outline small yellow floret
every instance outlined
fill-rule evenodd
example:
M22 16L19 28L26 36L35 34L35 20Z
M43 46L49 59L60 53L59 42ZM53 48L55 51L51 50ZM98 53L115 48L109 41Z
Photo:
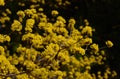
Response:
M109 48L113 46L113 43L109 40L105 42L107 46L108 48L109 46Z
M56 10L52 10L51 14L54 16L58 15L60 13Z
M22 29L22 25L18 20L14 20L13 24L11 26L11 30L14 31L21 31Z
M24 18L25 16L25 15L24 11L21 11L21 10L17 12L17 15L20 17Z
M33 19L27 19L26 23L26 27L34 28L33 27L34 23L35 25L35 20Z
M95 44L95 43L91 45L90 48L93 49L93 50L96 54L99 50L98 44Z

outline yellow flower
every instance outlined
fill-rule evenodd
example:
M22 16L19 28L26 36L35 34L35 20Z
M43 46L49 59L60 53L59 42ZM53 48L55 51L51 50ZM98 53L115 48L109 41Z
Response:
M45 28L46 24L45 22L41 22L38 24L38 28L41 29Z
M95 44L90 45L90 48L93 49L94 53L97 53L99 50L98 44L93 43Z
M52 10L51 14L54 16L58 15L60 13L56 10Z
M0 6L4 6L5 4L4 0L0 0Z
M29 17L34 13L29 9L28 9L24 11L26 15L30 16Z
M19 64L23 64L24 60L24 57L22 56L21 55L18 59L18 61L21 63Z
M61 22L66 23L66 21L62 16L58 16L57 19L57 21L63 21Z
M92 38L84 38L86 39L82 39L84 40L82 41L84 45L88 45L92 43Z
M69 23L75 24L76 23L75 19L71 19L70 18Z
M79 48L79 52L81 55L85 55L85 49L81 48L80 46Z
M14 21L11 26L11 30L14 31L21 31L22 29L22 25L18 20L14 20Z
M5 41L6 41L10 42L11 38L9 37L11 36L5 35L4 36Z
M33 19L27 19L26 23L26 27L34 28L33 27L34 23L35 25L35 20Z
M30 27L25 27L25 31L28 33L33 31L32 30Z
M25 72L24 74L16 75L16 78L19 79L29 79L29 77ZM33 77L33 79L34 79L34 78Z
M43 11L44 9L43 8L39 8L38 11Z
M86 34L90 36L92 36L92 31L93 31L92 27L88 26L86 26L82 29L81 33L84 34Z
M113 43L109 40L105 42L107 46L108 48L109 46L109 48L113 46Z
M19 10L17 13L18 16L24 18L25 16L25 15L24 11Z

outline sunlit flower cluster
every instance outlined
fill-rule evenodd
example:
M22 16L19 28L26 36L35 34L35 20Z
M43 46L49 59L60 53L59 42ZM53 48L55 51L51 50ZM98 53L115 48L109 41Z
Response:
M45 0L31 0L27 1L26 0L22 1L18 1L17 4L18 7L23 7L24 9L23 10L18 8L18 10L11 10L7 8L5 12L3 10L2 16L0 16L0 20L1 26L6 26L0 28L1 29L6 31L0 32L0 79L109 79L114 78L117 74L115 70L110 69L110 68L105 62L107 58L106 56L106 52L96 43L94 43L93 38L92 39L94 29L90 26L88 21L89 20L85 19L83 24L77 29L75 28L76 20L73 18L69 18L69 20L66 20L62 15L61 17L59 11L53 9L50 13L52 18L51 18L46 14L44 12L43 4L45 4ZM67 0L64 2L61 0L55 0L56 4L59 5L70 5L71 3ZM13 2L14 2L14 0L6 1L8 3L4 3L4 0L0 0L0 6L4 6L5 4L7 5ZM109 40L104 43L107 45L108 49L109 48L113 46L113 43ZM101 66L105 69L103 70L98 70L94 72L94 67L96 67L97 66ZM28 1L29 2L30 6L28 6ZM12 15L13 12L16 15ZM14 18L12 17L15 16Z

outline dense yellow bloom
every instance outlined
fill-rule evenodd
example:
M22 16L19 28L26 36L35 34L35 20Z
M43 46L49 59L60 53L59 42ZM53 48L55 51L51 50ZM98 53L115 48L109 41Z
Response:
M108 48L109 46L109 48L113 46L113 43L109 40L105 42L107 46Z
M4 6L5 4L4 0L0 0L0 6Z
M16 79L29 79L28 75L26 73L24 74L19 75L15 76L18 78Z
M4 55L0 55L0 61L1 65L0 63L0 69L2 69L0 72L1 74L3 70L5 72L3 74L5 74L5 75L9 73L18 73L18 70L12 65L10 63ZM5 69L7 71L6 73L5 71ZM8 73L8 71L9 71L9 72Z
M37 66L38 65L34 64L35 63L29 60L25 60L23 65L26 66L27 70L32 70L36 68Z
M14 20L14 21L11 26L11 30L14 31L21 31L22 29L22 25L18 20Z
M58 56L58 60L59 58L62 63L64 65L70 62L70 59L68 51L64 51L64 50L60 52L59 52Z
M39 69L35 69L30 73L34 74L32 75L40 79L47 79L48 77L48 70L45 68L41 68Z
M70 57L71 65L72 63L74 67L79 67L80 65L79 59L78 61L74 56L73 56Z
M73 46L72 49L73 47L72 52L75 53L80 53L81 55L85 55L85 49L84 49L80 47Z

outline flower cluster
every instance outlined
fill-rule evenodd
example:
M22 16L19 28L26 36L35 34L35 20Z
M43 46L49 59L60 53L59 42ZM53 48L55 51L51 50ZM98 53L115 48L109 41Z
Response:
M110 68L106 63L106 59L107 59L105 50L100 47L97 43L94 43L93 38L92 39L94 29L90 26L88 20L85 19L83 25L80 26L79 29L76 29L76 20L73 18L69 18L69 20L66 20L62 15L61 17L59 11L54 9L50 11L51 17L51 18L46 14L44 13L44 9L43 5L45 5L45 0L34 0L26 1L28 0L24 0L22 1L17 1L15 4L19 7L24 9L12 10L8 9L8 8L4 11L3 12L1 18L0 16L0 21L1 25L6 27L1 27L0 29L4 30L6 31L0 32L0 79L107 79L114 78L117 74L115 70L110 69ZM55 0L56 4L59 5L70 5L69 1L67 0L64 2L61 0ZM0 6L7 5L11 3L14 3L13 0L6 1L4 4L4 0L0 0ZM113 46L113 43L109 40L104 43L107 45L108 49L109 48ZM101 66L105 69L104 70L100 70L94 71L94 66ZM15 16L14 18L12 17ZM5 34L8 33L10 34Z

